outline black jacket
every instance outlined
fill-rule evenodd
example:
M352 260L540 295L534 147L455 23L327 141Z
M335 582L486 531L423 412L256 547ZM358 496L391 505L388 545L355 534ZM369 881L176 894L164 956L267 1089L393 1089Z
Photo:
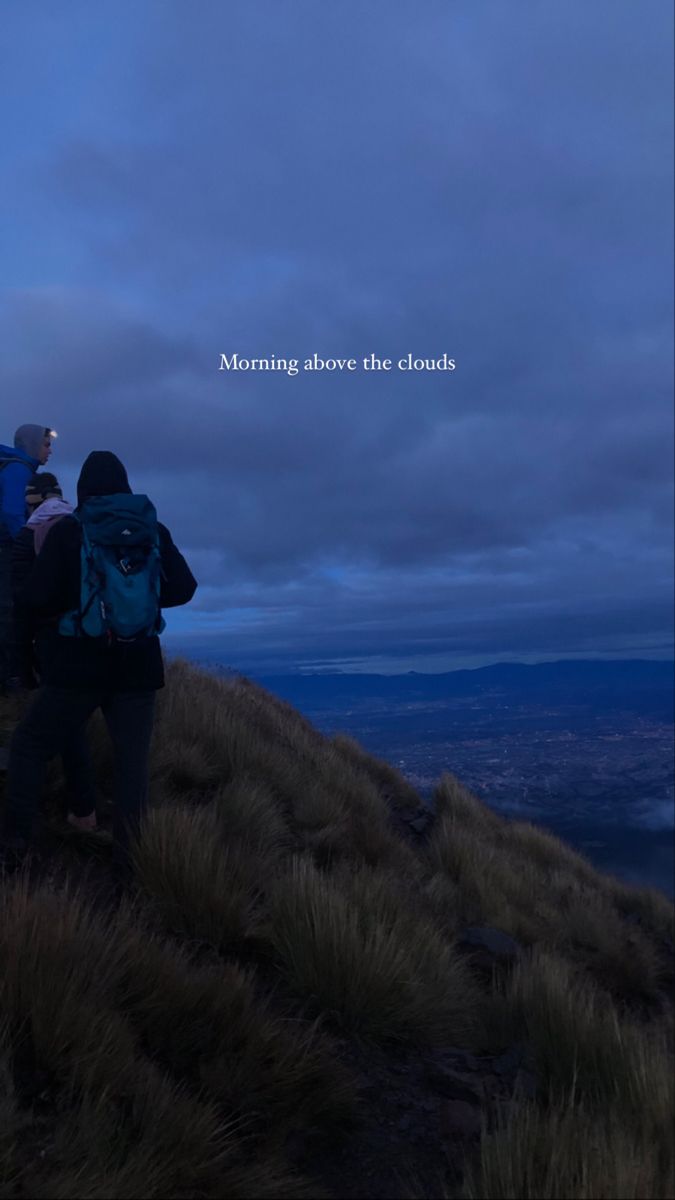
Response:
M69 637L60 635L50 620L78 608L80 601L80 573L81 527L76 518L65 516L51 529L24 583L14 593L15 608L20 618L23 609L28 610L39 626L37 640L43 683L69 688L114 691L156 690L165 684L159 637L144 638L132 643L108 642L103 638ZM173 542L168 529L159 522L160 550L163 575L159 602L163 608L187 604L194 595L197 584L184 558Z
M20 602L21 593L35 563L34 530L25 524L12 544L11 553L11 585L13 605L14 637L17 670L23 684L32 687L37 686L35 648L35 639L41 624L46 623L37 621L35 613Z

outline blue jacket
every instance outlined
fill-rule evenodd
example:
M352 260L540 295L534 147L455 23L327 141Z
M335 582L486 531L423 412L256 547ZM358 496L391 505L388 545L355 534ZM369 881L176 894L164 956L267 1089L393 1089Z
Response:
M7 544L17 537L26 520L25 487L40 466L39 461L22 450L0 444L0 544Z

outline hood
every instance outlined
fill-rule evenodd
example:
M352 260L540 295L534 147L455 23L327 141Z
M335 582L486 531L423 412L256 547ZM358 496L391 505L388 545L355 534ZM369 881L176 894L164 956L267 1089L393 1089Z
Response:
M77 494L78 506L82 505L90 496L101 496L126 493L132 494L125 468L116 455L108 451L95 451L90 453L83 465L77 485Z
M22 449L0 444L0 459L11 459L29 466L32 470L36 470L40 464L37 458L33 457Z
M50 497L42 503L38 507L27 521L27 525L32 528L54 518L68 515L73 512L73 505L66 501L58 497Z
M17 429L14 436L14 445L17 450L22 450L28 455L34 458L38 458L48 427L44 425L32 424L24 424Z

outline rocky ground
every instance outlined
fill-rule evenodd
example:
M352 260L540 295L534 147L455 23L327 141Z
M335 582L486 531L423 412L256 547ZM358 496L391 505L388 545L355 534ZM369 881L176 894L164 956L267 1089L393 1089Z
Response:
M384 1197L437 1196L442 1185L449 1188L460 1183L467 1159L477 1149L482 1123L493 1128L500 1106L509 1101L517 1087L528 1094L536 1087L534 1077L525 1065L524 1048L517 1046L498 1056L476 1056L456 1046L434 1051L408 1050L393 1054L343 1041L340 1056L357 1074L360 1102L360 1124L342 1148L298 1144L290 1147L297 1164L308 1174L322 1181L333 1196L379 1200Z

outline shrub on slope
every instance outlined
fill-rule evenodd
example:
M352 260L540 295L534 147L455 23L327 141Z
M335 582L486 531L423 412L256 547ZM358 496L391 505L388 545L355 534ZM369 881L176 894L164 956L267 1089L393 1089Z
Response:
M177 946L153 936L128 907L111 919L93 911L81 893L28 888L26 878L1 886L3 920L0 929L0 1018L12 1051L0 1076L5 1090L0 1105L8 1118L0 1147L9 1196L16 1187L35 1197L143 1197L307 1196L305 1184L285 1168L276 1147L290 1125L341 1120L351 1111L350 1083L333 1067L322 1039L308 1022L275 1018L257 994L252 976L233 964L228 968L198 968ZM26 1131L25 1100L15 1089L40 1078L45 1116Z
M328 875L317 870L308 860L295 859L288 872L276 881L269 896L267 933L291 983L348 1028L380 1040L394 1039L413 1042L461 1041L476 1032L479 995L467 969L425 914L415 910L415 895L400 891L393 879L367 868Z
M598 1200L646 1200L669 1200L673 1195L672 1174L664 1173L650 1145L611 1111L601 1114L589 1111L573 1093L562 1097L545 1111L533 1103L515 1104L506 1109L496 1130L483 1136L479 1159L469 1168L460 1193L462 1200Z
M672 978L672 956L664 939L664 931L672 928L673 905L652 889L631 889L596 871L587 860L554 835L524 822L510 822L490 810L451 777L444 776L435 794L439 815L429 843L429 865L440 881L448 880L463 920L470 924L492 924L508 932L526 944L548 947L583 967L621 1003L653 1001ZM442 910L443 882L434 885ZM641 913L641 920L627 919Z

